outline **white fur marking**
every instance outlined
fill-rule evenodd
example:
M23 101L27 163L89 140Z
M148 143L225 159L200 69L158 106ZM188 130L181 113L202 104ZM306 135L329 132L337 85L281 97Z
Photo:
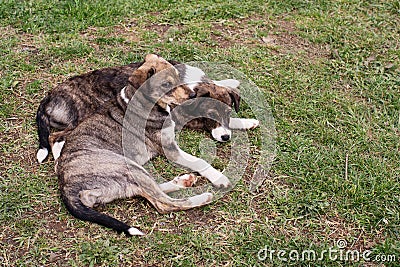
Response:
M178 176L174 178L171 182L182 188L184 188L188 186L188 182L190 187L191 186L197 181L197 177L193 174L183 174L185 175Z
M194 196L189 198L188 200L195 206L199 206L204 205L210 202L211 202L213 195L212 193L202 193L204 194Z
M178 186L170 181L165 183L159 184L160 189L165 193L168 193L178 191L182 188Z
M133 236L137 235L140 236L146 235L144 233L137 229L137 228L132 227L128 229L129 234Z
M238 80L232 79L225 79L227 80L213 81L216 85L224 87L235 88L239 87L240 83Z
M59 158L61 154L62 149L64 145L65 141L60 141L62 142L58 142L54 143L53 148L52 146L52 151L54 159L55 160Z
M171 109L169 105L166 106L166 110L169 114L171 111Z
M232 129L236 129L247 130L256 128L260 124L258 120L254 119L236 118L230 118L230 120L229 127Z
M205 75L205 73L199 68L190 66L190 65L185 64L185 72L184 83L187 84L191 84L196 83L193 87L192 89L191 86L193 85L188 85L192 90L196 86L198 82L201 82Z
M125 92L126 87L125 87L121 90L120 95L122 99L123 99L126 104L130 103L129 102L129 99L126 97Z
M197 177L193 174L183 174L185 175L178 176L174 178L174 179L170 181L165 183L159 184L159 186L164 193L168 193L178 191L181 189L186 188L193 185L197 180Z
M37 159L39 163L41 163L45 160L48 155L48 150L45 148L41 148L43 149L39 149L37 153Z
M231 136L231 130L228 129L224 127L220 126L212 130L211 133L214 139L220 142L225 142L229 140L230 140ZM221 136L228 135L229 135L229 139L227 140L223 140Z
M218 187L229 187L231 184L228 178L220 172L212 167L210 166L211 167L200 173L200 174L205 177L214 185Z

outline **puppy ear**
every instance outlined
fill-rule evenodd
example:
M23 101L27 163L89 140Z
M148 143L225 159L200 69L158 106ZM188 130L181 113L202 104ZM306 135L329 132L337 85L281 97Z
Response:
M197 97L210 97L210 92L207 87L201 86L195 88L195 92Z
M229 94L232 100L233 105L236 112L240 111L239 110L240 102L241 97L240 99L239 91L236 89L231 89L230 91L229 89Z
M240 97L239 92L237 88L239 87L240 83L238 80L234 79L225 79L227 80L213 81L216 85L228 88L230 97L231 97L234 108L237 113L239 111L240 101Z
M138 89L140 86L146 79L147 75L142 70L138 69L136 70L135 70L129 78L129 82L134 88Z
M148 79L156 73L156 69L154 67L150 67L152 68L147 72L147 79Z
M234 79L225 79L227 80L213 81L216 85L224 87L233 88L238 88L240 84L240 82L238 80Z
M159 56L155 54L147 54L145 57L145 61L148 62L157 60L160 56Z
M129 82L133 85L133 87L137 89L148 79L156 73L156 69L154 67L148 68L150 69L144 68L146 67L142 65L142 66L135 70L129 78Z

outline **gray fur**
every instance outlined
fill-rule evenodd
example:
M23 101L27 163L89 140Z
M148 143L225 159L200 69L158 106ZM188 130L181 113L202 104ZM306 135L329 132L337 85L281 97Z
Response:
M126 87L127 98L131 98L135 92L133 108L129 110L128 119L124 118L127 108L126 102L119 97L82 122L74 129L56 133L52 135L51 142L66 140L61 156L56 160L56 170L59 180L61 196L68 210L77 218L97 223L128 235L140 234L140 231L118 220L92 209L100 204L104 204L116 199L137 196L141 196L149 200L158 211L162 213L188 209L209 203L212 199L212 194L207 193L184 199L174 199L165 194L153 178L142 166L152 157L159 154L163 154L165 149L178 161L180 150L175 141L174 130L174 123L165 108L168 105L180 105L176 100L183 101L188 99L191 91L181 87L180 96L176 95L176 88L163 96L166 89L161 88L164 81L168 79L177 86L178 80L175 72L171 69L156 75L157 79L149 79L138 92L131 82ZM122 132L131 142L129 155L124 155ZM146 117L143 111L150 106L154 106ZM162 131L163 124L168 126ZM146 124L144 128L136 126ZM187 96L183 97L182 92Z

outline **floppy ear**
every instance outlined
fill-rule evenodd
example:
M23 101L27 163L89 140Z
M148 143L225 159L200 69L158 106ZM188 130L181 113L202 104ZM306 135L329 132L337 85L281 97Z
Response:
M137 89L138 88L139 88L142 83L146 80L147 74L145 73L139 68L140 69L136 69L129 78L129 84L130 82L132 86Z
M147 79L148 79L156 73L156 69L154 67L150 67L152 68L147 72Z
M202 86L201 87L197 87L195 88L196 96L199 97L210 97L210 91L206 88Z
M214 81L213 81L216 85L228 88L230 97L231 97L234 108L237 113L239 111L240 99L239 91L236 89L239 87L240 83L238 80L234 79L224 79L226 80Z
M156 73L156 71L154 67L149 68L151 69L144 68L146 67L142 65L142 66L135 70L129 78L129 82L133 85L134 88L138 89L145 81Z
M239 111L240 101L240 96L238 90L234 89L231 89L229 92L229 94L232 100L235 111L237 112Z

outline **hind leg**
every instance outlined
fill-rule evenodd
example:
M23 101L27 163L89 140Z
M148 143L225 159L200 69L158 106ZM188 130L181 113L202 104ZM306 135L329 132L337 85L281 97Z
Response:
M118 186L112 187L105 187L87 190L84 190L80 191L79 196L82 203L86 206L92 208L97 206L101 204L105 204L113 201L114 200L121 198L131 197L135 195L135 192L130 192L124 188Z
M91 213L86 210L81 208L80 212L76 212L79 208L75 206L76 204L69 203L68 206L68 201L74 202L69 199L66 203L71 213L76 217L80 219L85 220L91 221L107 227L113 228L119 232L125 232L129 236L140 235L144 235L144 233L138 229L130 226L120 221L109 216L94 212L95 216L93 216L93 212ZM79 199L82 204L87 207L92 208L98 204L110 202L118 197L118 193L122 192L118 186L114 186L111 190L105 187L79 191Z
M149 200L156 209L161 213L190 209L196 207L208 204L212 201L212 193L206 193L183 199L178 199L172 198L165 193L145 169L137 165L131 167L126 176L103 177L104 179L99 179L96 183L96 187L92 189L80 191L80 198L82 203L89 207L93 207L97 204L107 203L116 199L137 196L141 196ZM182 180L187 182L187 180L183 179Z
M140 191L136 184L129 184L123 182L124 179L113 180L112 177L107 177L102 181L98 180L95 186L96 188L85 190L81 190L79 193L79 197L82 203L86 206L91 208L96 206L100 204L105 204L117 199L126 198L132 197L136 195L139 195Z
M93 189L91 190L82 190L79 195L81 202L86 206L92 208L98 204L100 204L101 203L99 199L102 195L102 190L100 189Z
M160 184L159 185L161 189L164 193L169 193L178 191L185 188L191 187L195 184L197 180L197 176L193 174L183 174L185 175L178 176L176 177L172 180L168 182Z
M175 211L187 210L190 209L208 204L212 201L213 195L212 193L205 193L198 195L193 196L185 199L178 199L172 198L167 195L159 188L159 191L154 191L150 192L148 191L140 195L150 201L153 206L162 214Z
M148 173L147 171L140 166L136 166L135 171L130 170L131 177L129 178L132 179L130 183L135 186L138 191L138 195L142 196L152 203L153 206L161 213L165 213L175 211L185 210L200 206L205 205L211 202L213 195L210 193L205 193L187 198L182 199L178 199L172 198L166 194L163 190Z
M165 213L175 211L185 210L205 205L212 201L212 193L205 193L184 199L175 199L170 197L162 191L162 189L153 181L147 184L146 188L132 184L133 185L128 185L124 188L100 188L88 190L82 190L80 193L80 201L86 206L93 207L99 204L105 204L119 198L131 197L135 195L139 195L149 200L156 209L161 213Z
M62 151L63 145L64 147L66 136L73 130L66 129L66 130L58 132L52 133L49 137L49 142L53 156L54 160L57 160L60 156Z

